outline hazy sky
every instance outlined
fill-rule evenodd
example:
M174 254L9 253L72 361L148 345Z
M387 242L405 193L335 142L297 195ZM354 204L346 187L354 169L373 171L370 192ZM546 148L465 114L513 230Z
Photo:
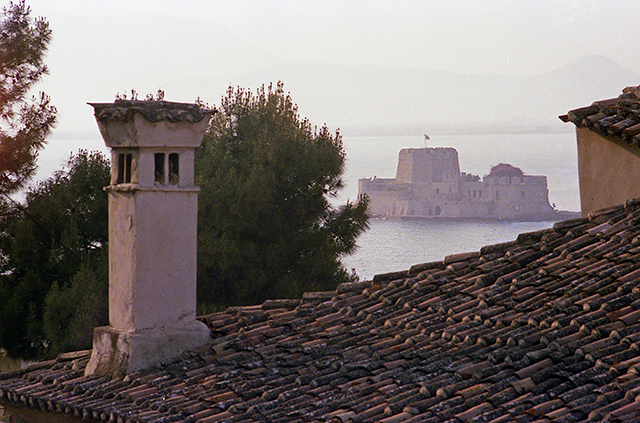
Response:
M124 38L141 50L153 48L154 40L173 40L156 51L171 55L185 56L192 54L210 56L213 65L218 51L207 48L223 41L231 44L242 43L261 51L273 59L293 62L304 61L352 64L378 64L468 72L507 73L529 74L546 71L587 54L604 54L633 70L640 70L640 55L633 54L629 44L639 39L640 29L637 24L640 3L635 0L525 0L379 1L233 0L120 0L98 1L76 0L30 0L34 13L44 15L50 20L57 38L51 48L52 55L64 50L77 52L94 47L102 47L111 39L118 41ZM73 20L85 20L94 23L85 34L71 34ZM169 25L159 29L166 34L149 32L156 20ZM117 61L115 48L110 48L111 59ZM211 35L225 37L225 40L212 40ZM132 79L137 76L132 68Z
M199 96L209 103L217 103L229 84L253 87L271 80L260 80L260 70L270 77L288 63L303 63L357 65L380 65L470 73L492 73L506 75L534 75L550 71L585 55L604 55L633 71L640 72L640 55L635 54L640 38L640 2L635 0L586 0L582 1L548 0L357 1L287 0L119 0L99 1L77 0L27 0L35 16L44 16L50 21L53 37L47 61L51 72L39 88L50 94L60 110L59 132L91 127L91 110L84 103L88 101L112 101L116 93L134 89L144 94L163 88L169 100L192 101Z
M640 37L640 0L440 0L334 0L52 0L27 0L34 16L45 16L50 22L53 38L47 60L51 72L37 88L48 93L59 110L59 123L54 138L70 139L70 133L92 134L88 148L103 147L88 102L112 101L116 94L136 89L142 95L164 89L167 100L192 102L198 97L215 106L230 84L253 88L282 78L303 114L317 124L326 120L311 101L342 102L341 98L317 95L325 88L311 82L303 86L288 83L281 75L284 69L295 64L311 65L320 75L329 66L380 65L415 69L440 70L467 74L536 75L553 70L586 55L602 55L635 72L640 72L640 55L636 54ZM47 148L47 154L57 149L65 153L78 145L58 143ZM0 4L8 5L8 0L0 0ZM367 109L352 112L366 114Z

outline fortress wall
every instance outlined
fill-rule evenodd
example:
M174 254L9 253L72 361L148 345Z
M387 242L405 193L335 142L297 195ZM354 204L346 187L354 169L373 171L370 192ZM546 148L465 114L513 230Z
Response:
M547 183L547 177L542 175L525 175L525 184L530 185L543 185L546 189Z
M484 202L488 201L492 199L490 192L487 185L483 182L463 182L461 185L461 195L462 197L473 201Z
M487 184L494 185L520 185L525 183L528 175L522 177L516 176L509 177L503 176L497 177L488 175L483 178L483 182Z
M408 192L396 191L378 191L374 192L368 193L370 199L368 211L371 216L385 216L393 213L393 210L397 208L397 204L409 200Z
M395 179L385 178L366 178L358 180L358 186L359 194L368 193L378 191L398 191L407 190L408 186L404 184L398 184Z
M410 197L409 187L405 184L397 184L394 179L383 179L376 178L372 179L359 179L358 184L359 190L359 194L365 194L370 198L368 210L370 215L375 216L386 216L391 214L397 203L403 201L407 201Z
M401 218L404 217L423 217L427 214L424 214L424 203L418 201L407 199L403 199L401 200L397 200L392 204L388 208L385 213L379 214L376 216L385 217Z
M445 205L446 213L443 213L443 217L456 218L480 218L489 216L491 207L492 207L490 202L479 201L467 198L464 198L458 201L448 202Z
M510 218L516 218L526 216L544 215L554 211L548 202L548 190L545 176L525 176L525 183L509 184L492 184L491 186L494 192L499 192L495 201L495 213L497 217Z
M448 199L451 200L460 198L460 185L458 179L448 179L442 182L420 183L415 183L411 184L411 191L415 199L423 201L432 201Z

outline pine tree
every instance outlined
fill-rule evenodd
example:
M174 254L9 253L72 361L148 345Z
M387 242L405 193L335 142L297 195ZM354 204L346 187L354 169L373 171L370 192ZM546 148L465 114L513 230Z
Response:
M339 133L332 134L326 127L314 129L307 119L301 119L291 99L279 84L255 93L241 89L228 91L196 156L196 179L200 188L198 230L198 278L199 302L204 310L216 306L258 303L268 298L300 297L306 291L334 289L338 283L355 278L341 266L340 258L355 251L357 236L368 227L366 198L336 208L330 201L341 189L345 155ZM0 346L17 358L53 357L59 352L90 347L92 327L107 324L108 262L108 202L103 187L109 183L109 161L102 154L81 151L71 157L67 167L27 191L24 205L0 198Z
M314 128L308 120L299 118L297 107L280 83L259 89L256 94L244 89L229 89L197 154L196 173L201 192L199 203L199 301L208 304L229 305L259 303L268 298L296 298L306 291L334 289L338 283L349 280L351 276L341 265L340 258L355 251L357 236L368 227L365 198L336 208L330 202L342 186L345 154L340 133L332 134L326 127Z
M30 99L27 98L30 90L48 71L44 61L44 57L51 39L51 33L48 22L42 18L30 18L30 9L22 0L17 3L11 2L8 7L3 8L4 16L0 23L0 193L9 193L19 189L35 173L37 153L44 146L46 137L52 130L56 120L56 109L51 105L49 97L42 92Z
M110 173L109 160L99 152L81 151L71 156L66 169L59 170L51 177L27 191L24 205L5 198L0 203L0 347L5 348L11 356L26 358L51 356L65 350L91 348L93 326L107 324L108 258L108 199L103 187L109 184Z

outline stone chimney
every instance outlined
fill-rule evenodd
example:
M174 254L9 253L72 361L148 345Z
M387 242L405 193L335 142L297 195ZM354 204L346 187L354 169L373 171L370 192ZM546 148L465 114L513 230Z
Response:
M111 183L106 189L109 197L109 326L95 328L92 354L85 373L118 376L158 364L187 350L206 344L210 338L210 332L204 324L196 320L197 195L199 190L194 183L194 151L201 143L213 111L202 109L197 105L159 101L117 100L113 103L92 103L99 128L106 145L111 148Z

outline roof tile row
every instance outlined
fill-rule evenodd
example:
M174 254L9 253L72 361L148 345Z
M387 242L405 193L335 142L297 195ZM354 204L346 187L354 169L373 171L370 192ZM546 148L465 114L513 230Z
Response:
M631 200L625 206L593 213L587 218L561 222L546 230L520 235L516 241L485 247L480 251L445 257L444 261L413 266L410 270L380 275L369 281L339 285L337 291L305 294L301 300L269 301L260 306L236 307L201 318L211 329L212 343L159 366L118 379L82 375L90 352L70 354L11 373L0 374L0 400L16 405L104 422L247 422L251 421L354 422L444 421L455 422L528 422L637 421L640 408L640 234L640 203Z
M633 146L640 146L640 87L626 87L619 97L595 102L591 105L570 111L567 115L560 116L561 121L574 123L579 128L584 127L604 136L609 136L621 139Z

